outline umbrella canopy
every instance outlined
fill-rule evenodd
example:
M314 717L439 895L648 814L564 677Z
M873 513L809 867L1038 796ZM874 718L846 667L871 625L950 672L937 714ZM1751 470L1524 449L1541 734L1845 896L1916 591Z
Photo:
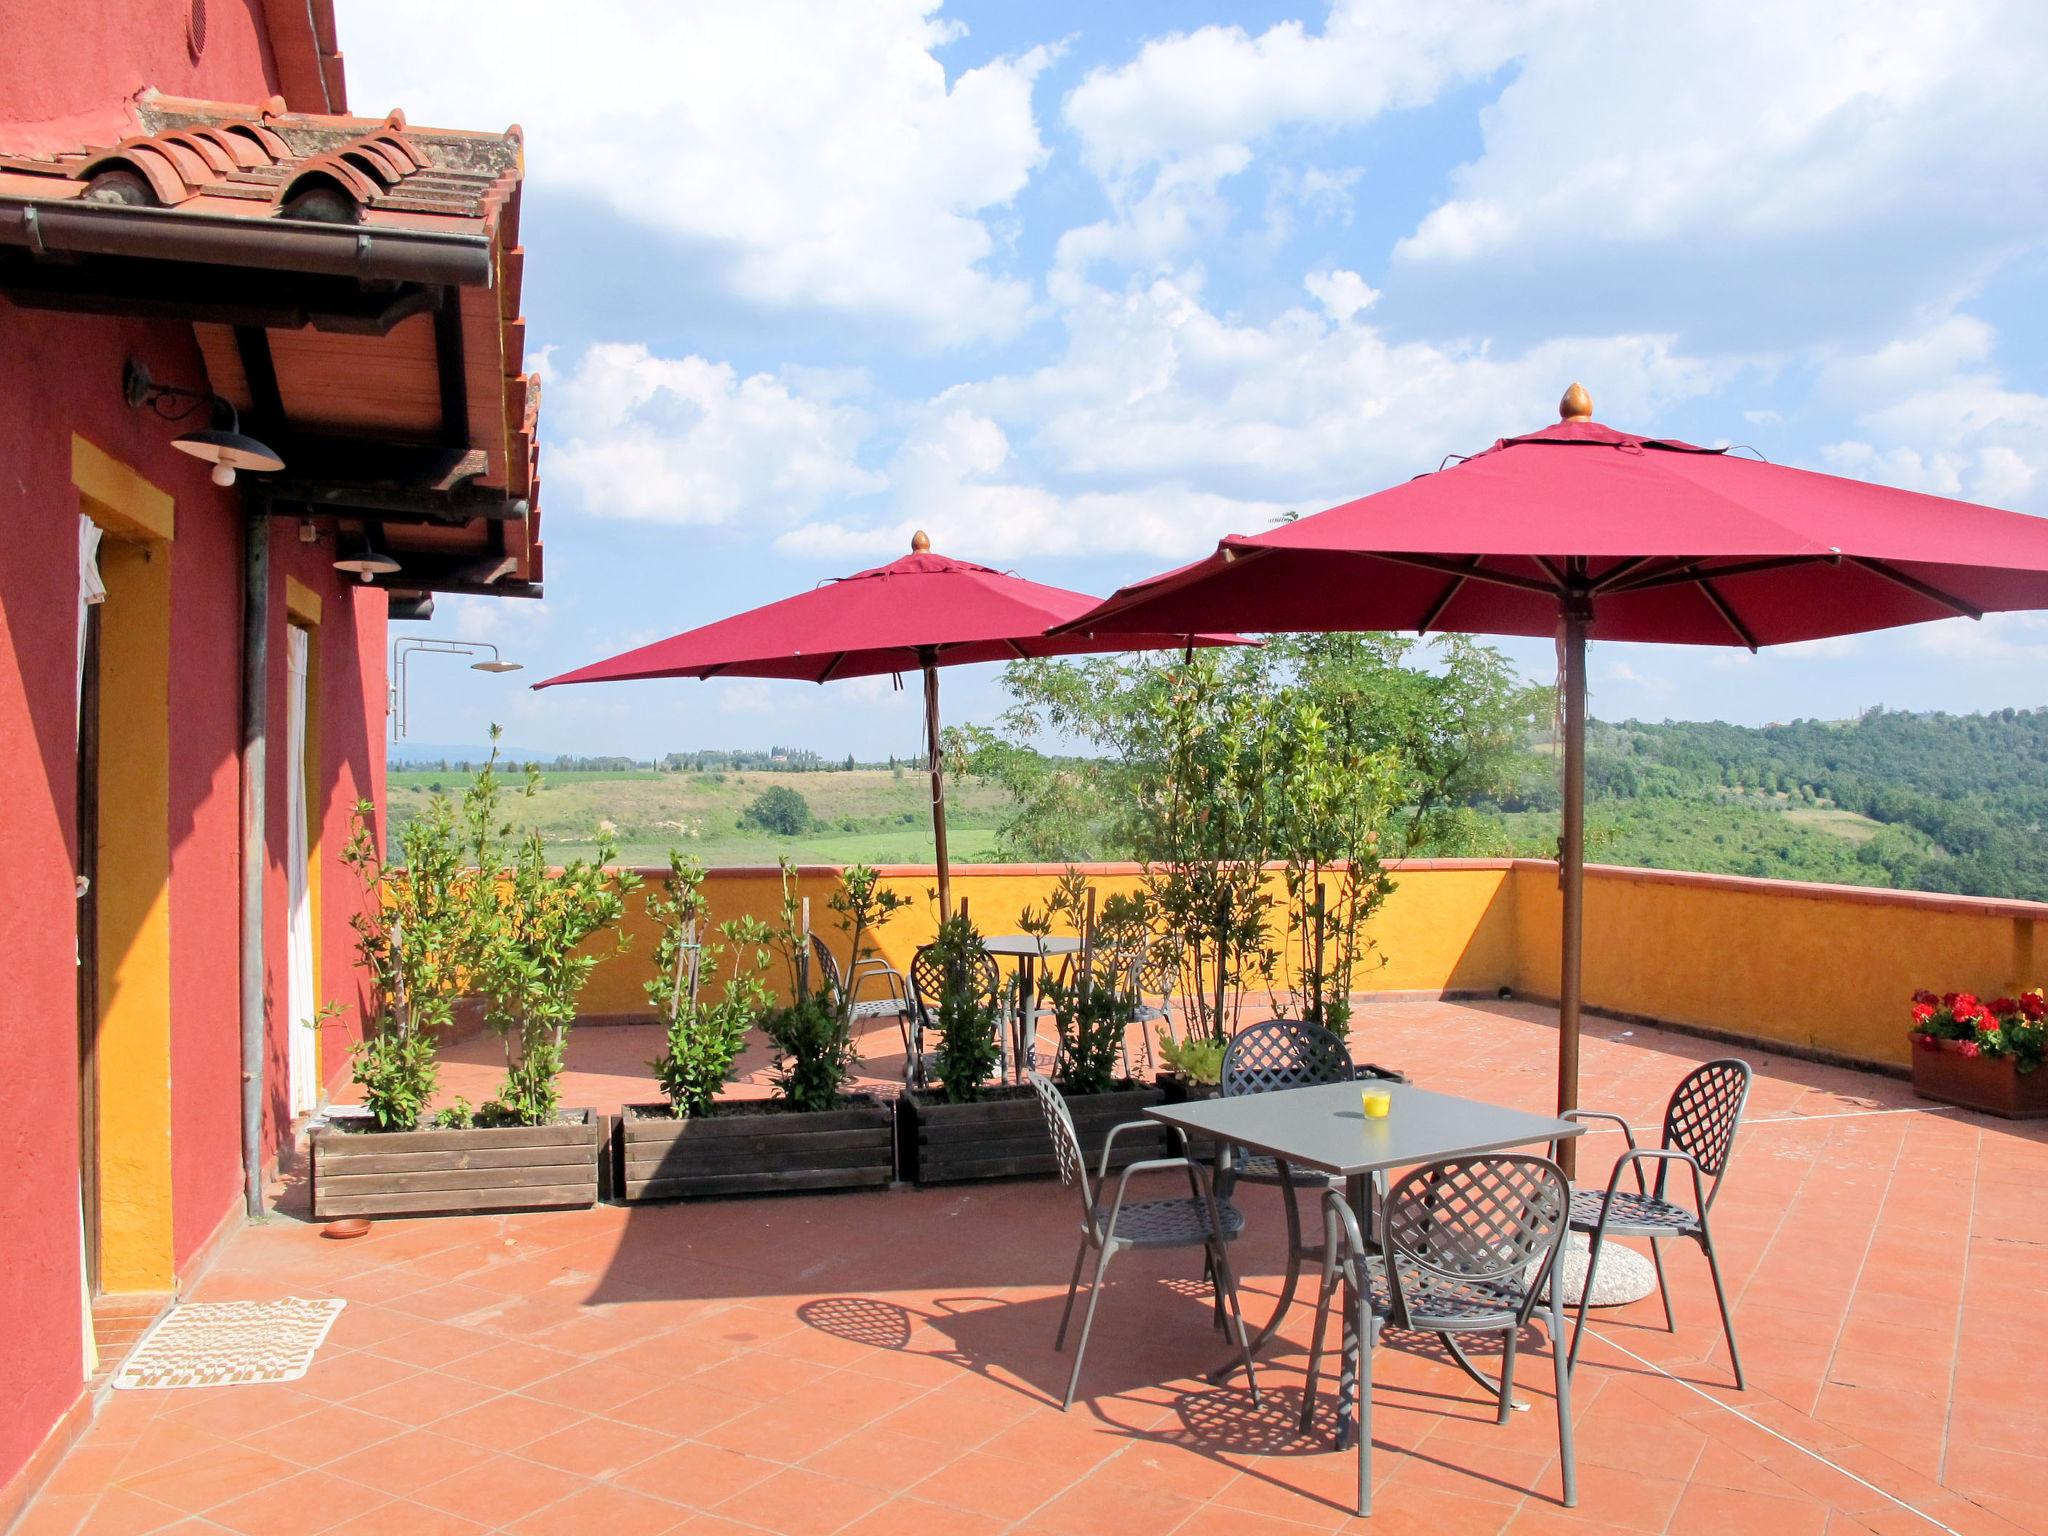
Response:
M1227 537L1208 558L1125 588L1062 631L1106 638L1119 630L1191 627L1273 631L1404 629L1557 636L1563 641L1565 724L1559 1106L1576 1106L1583 879L1585 639L1759 647L1999 610L2048 608L2048 520L1762 462L1733 452L1620 432L1591 420L1591 399L1574 383L1552 428L1505 440L1451 467L1256 535Z
M659 678L757 677L824 682L836 679L919 670L924 674L936 861L942 914L950 914L950 879L947 853L936 668L943 666L1100 652L1246 643L1231 635L1123 630L1099 638L1078 634L1050 637L1045 632L1094 608L1094 597L930 552L929 538L919 531L909 556L542 681L533 686Z

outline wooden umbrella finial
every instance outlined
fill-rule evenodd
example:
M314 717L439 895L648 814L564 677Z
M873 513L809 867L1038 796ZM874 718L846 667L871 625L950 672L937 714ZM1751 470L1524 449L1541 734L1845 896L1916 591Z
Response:
M931 546L930 538L924 530L920 529L915 532L911 541L911 552L916 553L924 553L929 551Z
M1592 402L1589 394L1582 385L1575 381L1567 389L1560 401L1559 412L1560 420L1590 419L1592 415Z

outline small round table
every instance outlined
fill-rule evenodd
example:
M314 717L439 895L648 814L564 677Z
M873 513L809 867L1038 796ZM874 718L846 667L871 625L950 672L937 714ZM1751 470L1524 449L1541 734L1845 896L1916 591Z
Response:
M1027 1046L1026 1033L1033 1015L1037 966L1040 961L1077 953L1081 948L1080 939L1020 934L986 936L983 941L984 951L998 960L1011 959L1017 961L1019 984L1018 1006L1012 1017L1003 1070L1005 1076L1021 1081L1025 1068Z

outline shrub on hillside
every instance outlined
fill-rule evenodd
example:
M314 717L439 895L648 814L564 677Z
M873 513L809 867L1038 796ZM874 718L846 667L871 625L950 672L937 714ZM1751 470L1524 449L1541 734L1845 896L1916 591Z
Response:
M812 814L807 801L800 792L785 786L772 786L750 802L741 820L742 825L781 835L796 836L808 830L812 823Z

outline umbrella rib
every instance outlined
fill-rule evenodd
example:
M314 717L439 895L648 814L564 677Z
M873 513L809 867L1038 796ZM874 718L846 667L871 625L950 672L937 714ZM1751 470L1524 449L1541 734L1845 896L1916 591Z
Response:
M1537 579L1473 567L1440 557L1402 552L1370 551L1372 557L1390 562L1539 593L1553 598L1560 594L1557 586Z
M1622 560L1607 570L1593 585L1591 590L1596 595L1607 591L1631 572L1636 570L1649 561L1650 557L1644 556L1634 556Z
M1485 556L1473 556L1467 564L1467 571L1454 576L1426 611L1416 627L1418 634L1426 634L1452 601L1463 588L1469 578L1469 572L1478 568Z
M1638 592L1703 580L1707 578L1720 579L1764 572L1807 564L1832 562L1833 555L1797 555L1764 558L1703 570L1697 556L1677 570L1659 570L1634 580L1625 580L1606 590L1617 594Z
M1710 578L1704 576L1697 578L1697 586L1738 639L1752 652L1759 650L1759 643L1753 634L1737 615L1728 601L1717 589Z
M1848 556L1852 562L1960 615L1979 621L1984 615L1983 609L1918 579L1885 561L1861 556Z
M818 677L817 682L822 684L831 680L848 658L850 653L842 649L834 655L831 661Z

